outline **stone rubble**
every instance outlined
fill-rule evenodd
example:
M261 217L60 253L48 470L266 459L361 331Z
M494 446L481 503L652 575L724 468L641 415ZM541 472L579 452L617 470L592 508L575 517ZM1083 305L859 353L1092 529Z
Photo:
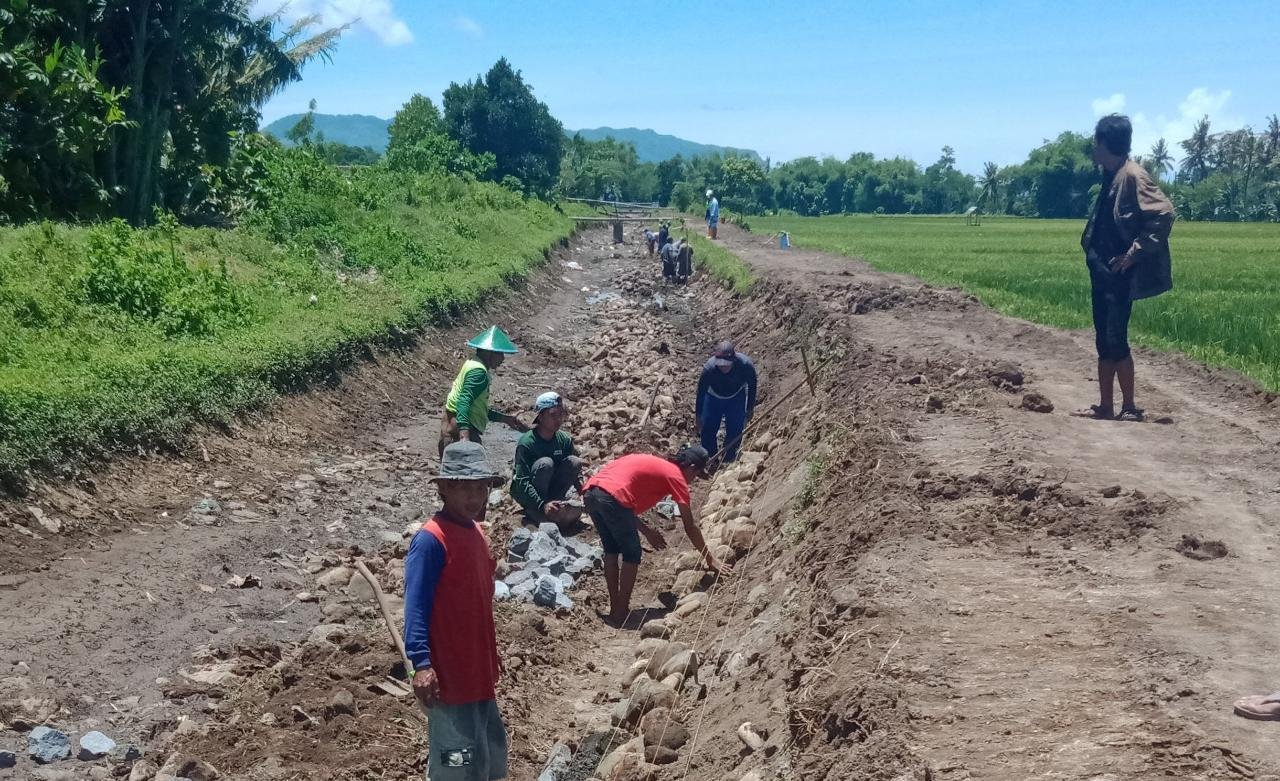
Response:
M495 599L510 599L558 610L572 610L574 603L566 592L575 586L578 578L595 570L603 562L603 552L600 547L572 536L564 536L555 523L544 523L535 531L525 526L514 533L508 548L507 562L509 573L495 584Z

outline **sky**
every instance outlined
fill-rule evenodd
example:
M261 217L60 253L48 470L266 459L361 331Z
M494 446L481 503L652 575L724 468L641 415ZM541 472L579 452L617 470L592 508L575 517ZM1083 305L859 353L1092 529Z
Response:
M304 110L313 97L321 113L390 116L415 92L437 101L447 85L481 76L500 56L506 56L566 128L641 127L701 142L749 148L778 162L808 155L845 157L859 151L932 163L946 144L954 148L960 169L976 174L986 160L1005 165L1022 161L1030 150L1067 129L1088 133L1101 115L1117 110L1133 117L1138 154L1164 136L1177 157L1194 123L1207 113L1215 130L1265 126L1267 117L1280 112L1280 15L1273 0L1098 2L864 0L860 2L680 2L610 3L563 0L540 2L365 0L290 0L285 15L320 14L327 25L350 24L330 62L309 63L302 78L263 107L263 122ZM259 0L258 10L274 10L280 2Z

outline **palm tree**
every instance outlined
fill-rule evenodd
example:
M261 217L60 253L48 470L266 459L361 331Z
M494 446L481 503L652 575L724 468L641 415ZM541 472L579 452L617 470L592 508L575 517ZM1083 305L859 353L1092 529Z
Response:
M1160 138L1152 147L1150 155L1148 159L1154 169L1153 174L1155 178L1160 179L1164 173L1173 171L1174 167L1173 163L1174 159L1169 150L1166 142L1164 138Z
M1264 134L1262 154L1263 158L1263 164L1267 165L1280 156L1280 116L1272 115L1268 121L1268 127Z
M988 161L984 165L983 173L978 182L980 188L979 205L985 204L989 200L995 202L998 198L998 192L1000 183L999 168L996 163Z
M1210 158L1213 152L1213 140L1210 134L1210 123L1206 114L1196 125L1190 138L1179 143L1187 155L1181 163L1181 173L1187 177L1191 184L1195 184L1207 177Z

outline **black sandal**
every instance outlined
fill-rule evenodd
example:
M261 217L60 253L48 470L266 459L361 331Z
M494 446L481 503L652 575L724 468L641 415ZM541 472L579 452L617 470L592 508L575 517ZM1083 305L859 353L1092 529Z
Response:
M1114 420L1115 416L1113 410L1099 405L1091 405L1088 409L1076 411L1071 413L1072 416L1099 420Z
M1144 422L1144 410L1134 407L1124 407L1114 419L1122 421Z

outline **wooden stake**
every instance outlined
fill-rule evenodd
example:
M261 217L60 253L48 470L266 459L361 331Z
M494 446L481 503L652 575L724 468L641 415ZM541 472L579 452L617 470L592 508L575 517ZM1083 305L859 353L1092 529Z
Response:
M807 353L805 347L801 344L800 352L806 375L806 379L812 396L816 397L816 387L815 382L807 357Z

